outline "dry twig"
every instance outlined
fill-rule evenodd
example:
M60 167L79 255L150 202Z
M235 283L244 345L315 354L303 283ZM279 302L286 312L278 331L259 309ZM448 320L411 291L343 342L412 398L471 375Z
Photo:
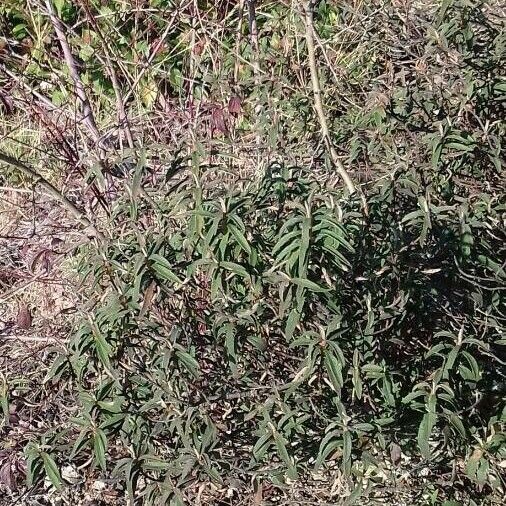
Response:
M81 105L83 120L97 145L100 141L101 137L94 117L93 112L82 81L79 74L78 68L65 35L63 24L56 14L51 0L46 0L46 5L50 19L56 33L59 42L62 48L65 60L76 89L76 94Z
M307 0L305 7L305 31L309 63L314 99L314 104L324 139L328 150L339 174L348 190L350 194L354 194L356 190L355 186L339 158L331 139L324 111L321 95L321 89L319 80L315 54L314 37L313 8L313 0Z
M50 196L62 204L75 217L78 222L91 230L96 237L100 239L104 239L103 235L85 215L82 211L78 208L68 199L54 186L42 176L22 162L4 153L0 152L0 161L5 163L15 168L33 180L34 184L39 184L46 192Z

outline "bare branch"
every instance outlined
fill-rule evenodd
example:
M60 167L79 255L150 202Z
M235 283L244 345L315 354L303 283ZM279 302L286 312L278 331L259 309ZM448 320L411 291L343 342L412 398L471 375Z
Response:
M68 199L54 186L42 176L22 162L0 151L0 161L5 163L13 167L32 179L34 183L39 184L49 196L60 202L76 219L81 224L89 229L98 239L104 239L103 235L79 208Z
M306 29L305 31L311 77L314 99L314 104L317 114L324 139L332 160L338 172L350 194L354 194L356 190L355 186L339 158L331 139L326 119L321 95L321 91L315 54L314 39L313 6L313 0L307 0L305 7L305 21Z
M125 108L125 102L122 96L118 77L113 63L111 59L109 47L95 18L89 7L88 2L81 0L81 4L90 23L102 42L106 59L105 66L109 74L114 91L116 99L119 124L119 128L123 131L129 147L133 150L134 144L133 138Z
M80 103L82 111L83 121L86 125L95 142L98 144L101 138L88 97L87 96L84 85L80 77L77 64L72 54L71 49L66 38L63 24L56 14L51 0L46 0L45 2L49 15L52 24L56 33L59 42L63 50L64 58L75 86L76 94Z

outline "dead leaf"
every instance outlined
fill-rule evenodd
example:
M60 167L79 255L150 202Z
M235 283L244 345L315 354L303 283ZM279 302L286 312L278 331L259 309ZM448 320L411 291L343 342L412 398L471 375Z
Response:
M51 262L50 258L51 254L51 251L45 248L43 248L35 254L29 266L30 271L34 273L38 263L41 267L47 274L51 267Z
M143 318L144 316L149 310L152 304L155 295L156 289L156 282L152 281L148 287L144 296L144 298L140 313L140 318Z
M225 133L228 131L227 127L225 123L225 118L221 107L213 107L211 114L211 119L212 129L221 133Z
M400 462L401 458L401 449L399 445L395 443L392 443L390 447L390 456L392 464L395 466Z
M26 304L22 303L19 307L17 317L17 326L21 329L26 330L30 328L32 324L32 316L29 308Z
M0 468L0 483L6 486L10 491L14 490L15 482L11 467L11 463L8 459Z
M261 506L261 505L263 501L263 490L262 483L260 482L255 482L255 492L253 498L253 506Z
M202 54L206 43L204 39L201 40L199 40L195 45L194 43L193 50L194 54L198 56Z
M241 103L241 99L237 96L232 96L229 101L228 105L228 109L229 113L235 115L239 115L241 112L242 107Z

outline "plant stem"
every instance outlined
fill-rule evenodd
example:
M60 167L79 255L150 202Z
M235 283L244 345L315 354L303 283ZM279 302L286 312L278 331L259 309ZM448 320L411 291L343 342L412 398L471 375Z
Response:
M105 239L103 235L78 207L77 207L54 186L42 176L22 162L0 151L0 161L5 163L15 168L33 180L34 184L39 184L43 187L47 194L59 202L75 217L78 222L91 230L96 237L102 240Z
M332 161L350 194L354 194L356 190L355 186L339 158L331 139L322 101L320 85L315 55L314 36L313 9L313 0L307 0L305 7L305 31L309 63L314 99L314 105L318 118L326 146L331 156Z

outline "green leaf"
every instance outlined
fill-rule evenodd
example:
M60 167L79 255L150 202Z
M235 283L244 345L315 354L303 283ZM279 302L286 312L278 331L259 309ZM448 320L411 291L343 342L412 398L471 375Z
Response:
M313 282L307 279L295 277L290 280L295 284L304 288L306 288L314 292L325 292L329 290L326 288L324 288Z
M307 271L307 255L309 247L310 238L311 222L311 218L304 218L302 222L302 232L298 255L298 274L300 278L305 278Z
M94 435L93 443L95 459L101 469L105 471L106 467L107 439L105 434L103 430L97 429Z
M422 455L425 459L429 460L431 456L429 442L430 437L433 429L437 420L437 415L434 413L425 413L419 427L417 441Z
M139 459L142 463L142 468L147 471L157 471L166 470L170 468L170 463L163 460L156 456L152 455L142 455Z
M45 452L41 452L40 457L42 458L44 469L49 479L54 486L59 490L62 485L62 481L60 473L57 465L53 458L49 454Z
M363 486L362 481L359 481L357 485L354 487L352 492L346 499L343 504L343 506L351 506L355 504L357 500L361 497L364 491L363 490Z
M279 258L283 255L278 255L278 252L284 250L285 245L289 244L290 250L297 246L298 239L301 233L298 229L287 234L283 234L274 247L271 253Z
M342 364L335 355L327 350L324 350L324 362L329 378L331 382L332 386L336 393L340 392L343 385L342 368Z
M461 419L458 415L452 413L452 414L449 415L449 420L452 425L456 428L460 435L464 438L468 437L467 436L466 430L463 423Z
M277 430L273 430L273 436L280 459L286 464L288 471L287 476L292 479L297 479L297 473L295 465L290 457L286 448L286 441Z
M168 260L162 256L158 254L152 254L149 259L152 263L153 268L158 275L164 280L169 281L175 284L181 284L182 282L172 270L172 267Z
M258 462L260 462L267 451L271 443L272 437L272 433L268 433L263 435L258 439L253 448L252 451L254 459Z
M111 369L110 362L110 358L112 350L110 345L106 341L105 337L99 329L95 328L94 335L94 339L96 351L99 359L106 368Z
M345 430L343 434L343 463L347 463L351 460L352 446L352 438L351 434L349 430Z
M232 235L243 250L249 255L250 255L252 251L251 247L248 242L248 241L241 231L233 225L229 225L229 229Z
M490 468L489 462L485 458L481 458L479 464L476 474L476 479L478 483L482 485L486 483L488 479Z
M478 255L478 261L484 266L491 270L497 276L503 279L506 279L506 272L501 265L490 258L484 255Z
M44 463L42 459L41 459L39 455L30 455L27 459L27 485L31 486L37 483L41 477L41 474L44 468Z
M334 430L327 433L324 437L320 444L318 455L315 464L315 469L318 470L330 454L336 449L342 446L342 442L339 438L338 440L339 432L340 431Z
M412 402L415 399L421 396L425 396L426 394L427 393L423 390L415 390L404 397L401 402L404 404L408 404Z
M72 450L70 454L70 460L74 459L76 455L78 455L81 450L88 444L90 438L89 437L89 429L86 427L80 431L79 435L74 444L72 448Z
M53 3L56 10L56 12L59 18L61 18L64 5L66 0L53 0Z
M243 266L236 263L225 261L221 261L219 264L222 268L230 271L240 276L245 278L249 277L249 275L247 271Z
M47 373L42 383L45 384L51 380L56 381L66 369L68 369L70 365L68 360L65 355L58 355L54 361L51 367Z
M291 340L296 327L298 325L300 318L300 314L296 309L292 309L287 319L285 331L285 337L287 340Z
M195 378L199 378L199 364L195 358L185 351L181 350L176 350L175 354L178 359L184 366Z

